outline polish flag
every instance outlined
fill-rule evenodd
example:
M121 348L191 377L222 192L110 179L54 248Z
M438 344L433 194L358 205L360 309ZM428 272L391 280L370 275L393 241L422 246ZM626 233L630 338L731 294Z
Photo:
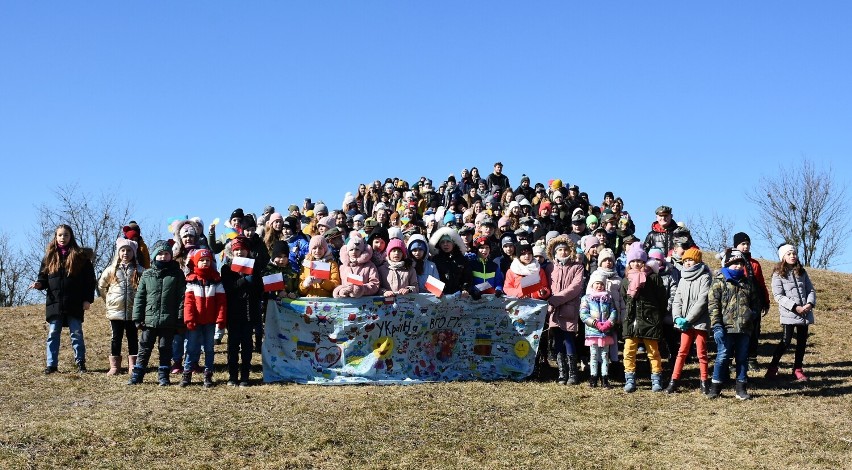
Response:
M493 294L495 293L495 289L489 282L485 281L475 286L481 293L486 294Z
M284 290L285 286L283 277L283 273L277 273L269 275L263 277L264 291L268 292Z
M426 289L433 294L438 297L442 296L445 285L446 284L433 276L429 276L425 284Z
M231 264L231 270L235 272L243 273L250 276L253 272L253 268L255 260L251 258L238 257L234 257Z
M540 289L540 276L539 272L535 272L535 273L524 276L521 279L520 286L524 295L530 295Z
M310 276L318 279L329 280L331 276L331 267L330 263L326 262L318 261L312 261L310 269Z
M363 276L352 273L348 273L346 277L346 281L350 284L359 286L363 286L364 285L364 281Z

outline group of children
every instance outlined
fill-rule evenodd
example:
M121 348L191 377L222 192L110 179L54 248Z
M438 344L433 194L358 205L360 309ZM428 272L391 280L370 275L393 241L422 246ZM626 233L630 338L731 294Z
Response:
M499 162L489 177L476 179L465 169L460 182L451 177L435 191L426 177L413 184L388 179L382 191L367 192L362 184L356 197L347 192L342 209L330 214L325 204L306 201L304 207L290 206L286 217L268 206L259 220L237 208L225 225L229 236L216 237L216 224L210 224L206 237L200 218L181 220L172 224L174 239L157 241L149 251L135 222L126 225L116 243L115 257L96 282L90 257L76 243L71 226L61 225L48 245L38 279L31 287L47 290L47 373L56 372L60 328L68 325L79 371L86 371L82 321L97 286L105 304L112 331L109 376L121 372L123 339L127 339L129 384L142 383L156 341L159 357L158 384L170 385L170 373L182 374L180 386L190 385L193 373L203 373L204 387L213 386L214 348L226 330L229 385L249 386L252 356L262 343L265 302L273 298L395 296L427 291L429 277L443 281L443 295L476 300L487 294L545 300L548 304L548 331L541 351L557 369L559 384L578 384L580 357L588 364L590 386L610 387L609 362L618 360L621 340L626 393L637 390L636 357L642 347L650 361L652 390L672 393L679 389L684 365L694 344L699 364L700 390L712 398L718 397L732 356L736 359L736 397L746 400L749 359L754 358L761 315L770 305L760 266L750 255L750 238L742 232L734 236L734 248L724 254L720 271L713 273L687 230L673 221L671 207L661 206L644 243L634 235L635 227L621 200L607 192L601 205L591 205L576 185L566 187L558 180L532 186L526 176L513 192ZM797 345L793 370L797 380L806 380L802 364L816 293L791 244L780 247L771 285L785 330L766 373L770 379L777 375L780 360L795 335ZM670 382L663 388L662 348L674 359ZM711 378L707 356L710 332L716 345L716 359ZM275 274L280 283L273 291L264 288L263 278ZM216 270L218 255L224 263Z

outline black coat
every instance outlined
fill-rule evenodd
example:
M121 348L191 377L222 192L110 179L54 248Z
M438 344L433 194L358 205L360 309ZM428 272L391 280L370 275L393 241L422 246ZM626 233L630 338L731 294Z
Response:
M223 265L221 269L221 279L227 298L227 322L228 326L247 324L257 325L261 323L261 310L263 290L263 282L260 273L261 265L256 262L255 267L256 273L250 276L232 271L230 263Z
M473 277L467 260L458 248L454 247L453 251L449 253L441 251L432 258L440 275L440 280L445 283L444 294L453 294L462 291L471 292L473 286L472 281Z
M89 257L85 257L78 273L71 275L67 274L64 264L64 256L60 268L56 273L48 274L46 270L46 262L42 261L37 280L46 291L46 321L50 322L61 318L63 326L67 326L69 317L77 318L82 322L84 318L83 302L94 303L95 291L97 284L93 266Z

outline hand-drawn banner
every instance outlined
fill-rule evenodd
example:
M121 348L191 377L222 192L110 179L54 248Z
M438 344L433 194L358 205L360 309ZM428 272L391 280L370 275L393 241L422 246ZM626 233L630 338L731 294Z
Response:
M382 296L356 299L307 298L269 302L266 315L266 330L262 354L264 381L321 384L382 383L413 383L430 381L523 379L531 374L546 314L546 302L528 299L498 298L488 295L477 301L457 298L440 298L427 294L413 294L386 301Z

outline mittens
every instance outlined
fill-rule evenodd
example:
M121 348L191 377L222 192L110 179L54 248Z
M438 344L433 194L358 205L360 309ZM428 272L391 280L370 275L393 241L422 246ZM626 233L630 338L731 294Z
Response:
M600 325L599 330L602 332L607 332L612 326L612 322L608 320L607 321L601 322Z

